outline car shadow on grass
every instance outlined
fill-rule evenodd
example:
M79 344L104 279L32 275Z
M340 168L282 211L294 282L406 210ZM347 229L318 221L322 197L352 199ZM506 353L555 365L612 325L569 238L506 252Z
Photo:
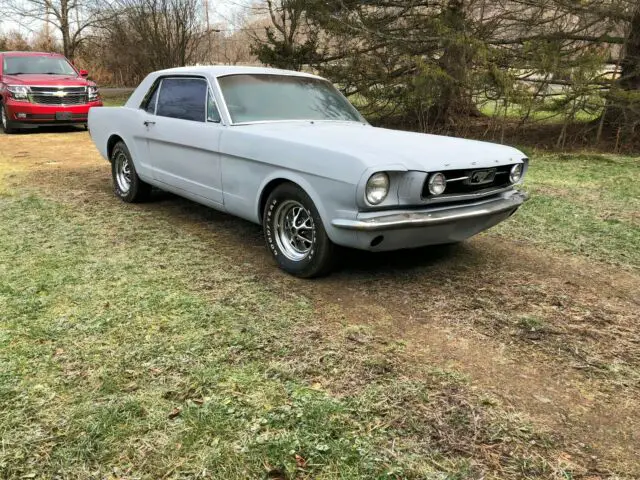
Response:
M464 242L456 244L436 245L417 248L382 252L374 252L341 247L336 254L336 265L332 275L346 279L354 275L373 275L390 276L404 272L408 273L446 264L464 258L464 264L479 262L474 258L478 250ZM207 229L213 230L229 238L235 249L254 252L256 248L265 245L262 228L257 225L223 212L189 201L171 193L154 189L150 203L150 209L155 205L162 206L167 213L179 215L181 220L198 225L205 225ZM269 252L265 247L261 254L271 261ZM275 262L270 262L276 268Z
M22 128L11 134L12 135L34 135L48 133L52 134L61 133L76 133L85 132L86 130L82 123L77 125L69 125L51 126L32 128Z

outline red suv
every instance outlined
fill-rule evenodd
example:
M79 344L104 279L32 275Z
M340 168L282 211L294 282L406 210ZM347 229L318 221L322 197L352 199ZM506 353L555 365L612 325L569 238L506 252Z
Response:
M18 129L59 125L86 124L89 108L103 105L95 82L87 80L88 72L76 69L63 55L52 53L28 52L0 52L0 103L1 127L5 133L12 133Z

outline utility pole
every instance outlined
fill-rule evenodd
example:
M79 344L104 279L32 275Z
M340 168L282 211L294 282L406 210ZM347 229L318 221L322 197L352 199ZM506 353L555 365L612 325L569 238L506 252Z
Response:
M44 33L45 37L48 41L50 37L49 11L50 7L49 2L45 3L45 14Z
M209 16L209 0L203 0L204 4L204 10L206 26L207 37L208 45L208 58L211 63L212 61L212 44L210 23Z

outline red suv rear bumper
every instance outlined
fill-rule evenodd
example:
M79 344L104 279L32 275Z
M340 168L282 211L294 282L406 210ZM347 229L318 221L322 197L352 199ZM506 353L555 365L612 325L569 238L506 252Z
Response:
M82 124L86 123L89 109L93 107L99 107L103 105L101 100L80 105L47 105L37 104L11 99L7 99L5 105L9 122L15 128L35 128L39 126L50 126L61 125Z

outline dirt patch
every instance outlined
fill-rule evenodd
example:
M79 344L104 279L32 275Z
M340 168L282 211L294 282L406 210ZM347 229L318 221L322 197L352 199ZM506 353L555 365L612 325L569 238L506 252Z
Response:
M314 281L295 280L277 269L265 250L259 227L164 193L158 193L152 203L132 206L118 203L111 194L108 163L101 159L85 133L71 132L20 135L0 138L0 156L6 189L32 187L42 194L85 208L88 214L107 209L116 215L119 208L137 208L152 217L167 218L174 227L205 238L215 236L216 246L241 263L258 278L284 293L292 290L313 300L317 314L329 335L343 335L346 328L359 338L361 328L371 335L404 345L392 354L403 358L404 375L412 376L411 364L428 363L465 373L472 386L496 398L564 439L568 457L578 459L591 473L618 471L640 476L640 402L640 336L637 313L640 309L640 277L634 272L623 271L574 256L551 255L526 243L486 234L461 245L375 255L348 250L341 259L341 268L331 277ZM347 384L333 387L338 391L350 388Z
M497 245L490 236L473 240L466 245L438 252L444 260L430 258L430 252L411 259L414 266L404 270L390 265L397 256L377 260L372 258L361 272L346 271L323 281L322 290L313 294L318 303L331 299L349 313L349 321L365 324L375 324L383 336L407 341L406 354L416 362L427 362L464 372L474 386L497 397L564 437L571 454L597 469L603 465L633 465L637 475L640 438L639 407L635 399L638 394L638 360L637 295L638 279L626 273L610 276L575 269L574 261L564 262L560 258L547 259L537 252L509 242ZM541 318L542 325L537 332L523 319ZM507 261L518 249L518 261Z

